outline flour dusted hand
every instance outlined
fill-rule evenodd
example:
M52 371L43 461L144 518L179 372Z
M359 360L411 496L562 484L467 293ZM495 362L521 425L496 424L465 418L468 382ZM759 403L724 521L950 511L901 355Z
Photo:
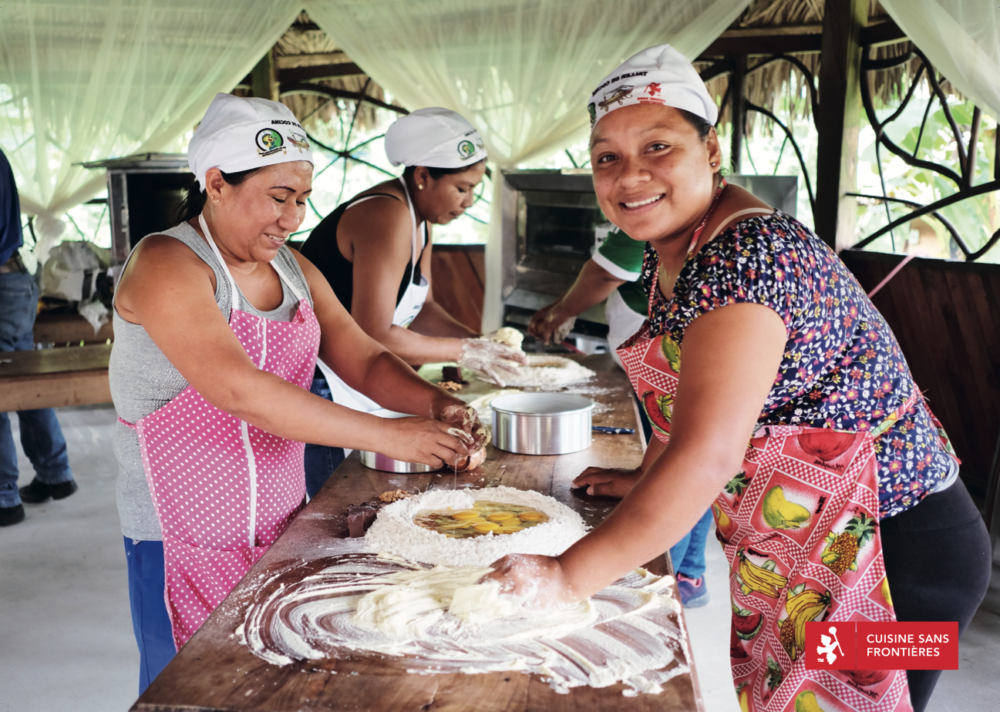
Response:
M502 374L513 374L517 372L517 367L527 363L527 358L522 351L485 339L464 339L462 352L458 362L459 366L476 372L485 376L501 387L505 385Z
M514 595L522 600L525 607L531 608L552 609L564 604L577 601L564 575L558 558L548 556L524 554L508 554L491 565L493 572L482 578L483 582L493 580L499 582L501 593Z
M378 449L381 453L401 461L424 464L434 468L439 468L447 464L451 465L468 457L471 451L466 437L458 437L449 423L417 417L384 419L386 431L385 446Z
M443 409L437 419L449 424L466 434L469 438L466 442L470 452L482 449L488 439L488 432L480 420L476 409L466 403L449 405Z
M553 343L560 344L565 341L576 322L576 316L568 316L558 309L558 301L539 310L531 319L528 331L531 335L547 344Z

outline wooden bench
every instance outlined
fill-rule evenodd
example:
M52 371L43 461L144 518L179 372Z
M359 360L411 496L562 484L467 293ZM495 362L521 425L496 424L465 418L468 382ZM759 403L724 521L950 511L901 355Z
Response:
M88 344L104 344L114 337L111 319L96 332L88 321L77 313L61 314L51 313L43 311L37 315L33 329L33 342L43 344L52 343L56 346Z
M81 405L112 402L108 374L111 344L96 345L28 351L0 352L0 412Z

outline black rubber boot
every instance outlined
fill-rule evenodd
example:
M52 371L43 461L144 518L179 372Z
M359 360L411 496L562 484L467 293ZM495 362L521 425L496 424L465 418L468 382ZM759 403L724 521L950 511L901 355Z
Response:
M57 500L65 498L77 491L78 486L74 479L72 480L54 485L49 485L42 482L35 478L30 484L19 489L19 493L23 502L35 504L44 502L50 498Z
M25 516L23 505L20 504L13 507L5 508L0 508L0 527L8 526L16 524L24 520Z

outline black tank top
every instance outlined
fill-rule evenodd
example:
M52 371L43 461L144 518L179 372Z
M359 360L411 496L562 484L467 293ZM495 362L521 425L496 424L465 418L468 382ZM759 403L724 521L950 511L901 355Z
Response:
M340 205L314 228L301 248L301 253L315 265L328 281L339 300L350 313L352 306L353 280L353 264L343 256L338 246L336 237L339 221L346 210L361 200L376 196L384 196L399 200L396 196L386 193L371 193L354 199ZM424 224L423 247L415 265L411 264L409 270L405 270L394 303L398 306L410 283L419 284L421 279L421 261L429 241L426 224Z

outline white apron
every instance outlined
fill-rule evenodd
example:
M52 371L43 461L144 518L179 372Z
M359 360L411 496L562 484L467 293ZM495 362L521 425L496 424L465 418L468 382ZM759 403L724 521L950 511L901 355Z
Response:
M400 181L406 196L412 224L410 278L407 287L393 314L392 325L407 328L417 316L425 303L430 287L427 277L422 273L419 284L414 284L412 278L423 248L421 243L418 250L419 234L415 211L405 183L401 177ZM363 412L372 412L381 408L379 404L349 386L320 359L317 364L330 386L333 402ZM350 454L350 450L345 448L345 454Z
M615 289L606 300L605 309L605 315L608 326L608 341L611 355L619 367L624 367L617 353L617 348L634 334L639 331L646 319L646 315L635 312L623 299L619 290Z

